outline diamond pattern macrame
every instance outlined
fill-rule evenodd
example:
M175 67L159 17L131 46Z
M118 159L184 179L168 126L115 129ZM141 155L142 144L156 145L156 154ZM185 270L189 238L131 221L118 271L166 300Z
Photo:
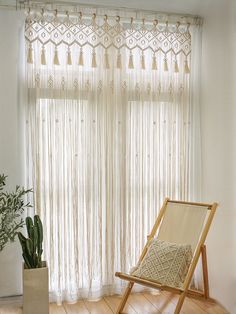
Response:
M163 241L156 239L152 240L148 250L144 258L140 264L131 272L132 275L143 278L158 282L164 285L176 287L181 288L182 286L191 262L192 258L192 254L191 245L180 245Z
M25 26L25 36L28 43L40 42L44 46L50 43L58 47L64 43L70 47L74 45L81 47L90 46L93 50L101 46L104 50L108 50L113 47L119 50L126 48L131 51L137 48L143 51L150 50L155 54L159 53L165 56L169 54L177 56L182 53L187 59L191 52L191 35L187 25L167 25L163 24L153 25L146 24L142 25L136 24L123 23L114 19L109 21L101 19L94 19L91 17L86 19L78 18L72 16L65 21L65 17L53 16L46 12L42 17L41 12L33 12L28 14Z

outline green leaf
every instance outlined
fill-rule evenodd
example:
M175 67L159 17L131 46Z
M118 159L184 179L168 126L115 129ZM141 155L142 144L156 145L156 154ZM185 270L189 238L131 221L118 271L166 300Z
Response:
M0 252L9 241L14 241L17 235L17 231L24 225L23 219L22 221L21 215L26 208L31 206L30 203L24 202L24 198L28 193L32 192L32 189L25 190L23 187L17 186L16 187L14 192L8 192L4 191L7 175L6 177L3 173L0 177L0 231L1 229L0 236Z

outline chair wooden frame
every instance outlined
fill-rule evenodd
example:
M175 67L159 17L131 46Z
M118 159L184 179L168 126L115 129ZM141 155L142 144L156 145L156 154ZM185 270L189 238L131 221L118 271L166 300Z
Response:
M204 244L218 204L217 203L209 204L192 202L178 201L171 200L168 198L166 198L161 209L154 225L149 236L147 237L147 241L139 259L139 263L141 262L147 252L148 247L150 242L154 237L160 225L166 210L168 202L172 203L176 203L206 207L210 212L203 228L187 274L182 289L163 285L157 282L130 275L125 273L117 272L114 275L118 277L129 282L127 287L123 295L122 299L116 312L118 314L122 313L125 305L133 287L134 283L137 283L149 287L172 292L180 295L175 309L174 314L179 314L186 296L189 296L199 298L209 299L209 287L207 265L206 247ZM190 284L197 264L200 256L201 254L202 260L202 266L203 276L204 290L202 291L189 289Z

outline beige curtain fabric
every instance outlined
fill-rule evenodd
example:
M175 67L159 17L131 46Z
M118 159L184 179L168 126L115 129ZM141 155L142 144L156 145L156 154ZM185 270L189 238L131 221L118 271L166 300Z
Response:
M199 240L200 235L204 225L205 220L207 216L208 210L206 207L200 206L190 205L175 203L168 202L168 203L164 217L158 234L158 239L172 243L181 244L187 244L191 245L193 254L195 250Z
M105 20L93 15L77 20L72 17L68 23L68 16L61 17L31 12L26 21L26 37L28 104L26 110L26 174L29 186L33 186L35 211L41 216L45 231L44 252L50 271L50 292L57 301L67 300L72 301L82 297L96 298L105 293L120 292L122 282L113 276L116 270L127 271L135 264L158 213L159 208L165 196L177 199L191 199L196 188L192 174L199 151L197 143L192 136L197 128L198 115L193 119L193 104L191 100L191 34L196 25L161 23L131 23L117 19Z

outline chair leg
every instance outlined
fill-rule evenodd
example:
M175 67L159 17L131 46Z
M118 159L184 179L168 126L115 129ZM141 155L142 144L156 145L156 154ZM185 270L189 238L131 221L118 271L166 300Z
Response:
M121 301L116 312L116 314L118 314L122 313L122 312L124 308L128 298L130 294L134 284L134 282L129 282L126 289L124 293Z
M204 289L204 294L205 298L209 298L209 285L208 278L207 263L206 250L206 246L204 245L201 246L202 264L203 273ZM188 291L188 287L189 283L187 285L187 290L184 290L180 295L174 314L179 314L181 310L182 306Z
M181 293L175 309L174 314L179 314L181 310L182 306L186 296L186 292L188 291L185 291Z
M209 297L209 286L208 275L207 260L206 251L206 247L204 244L201 249L202 261L203 280L204 286L204 295L207 300Z

